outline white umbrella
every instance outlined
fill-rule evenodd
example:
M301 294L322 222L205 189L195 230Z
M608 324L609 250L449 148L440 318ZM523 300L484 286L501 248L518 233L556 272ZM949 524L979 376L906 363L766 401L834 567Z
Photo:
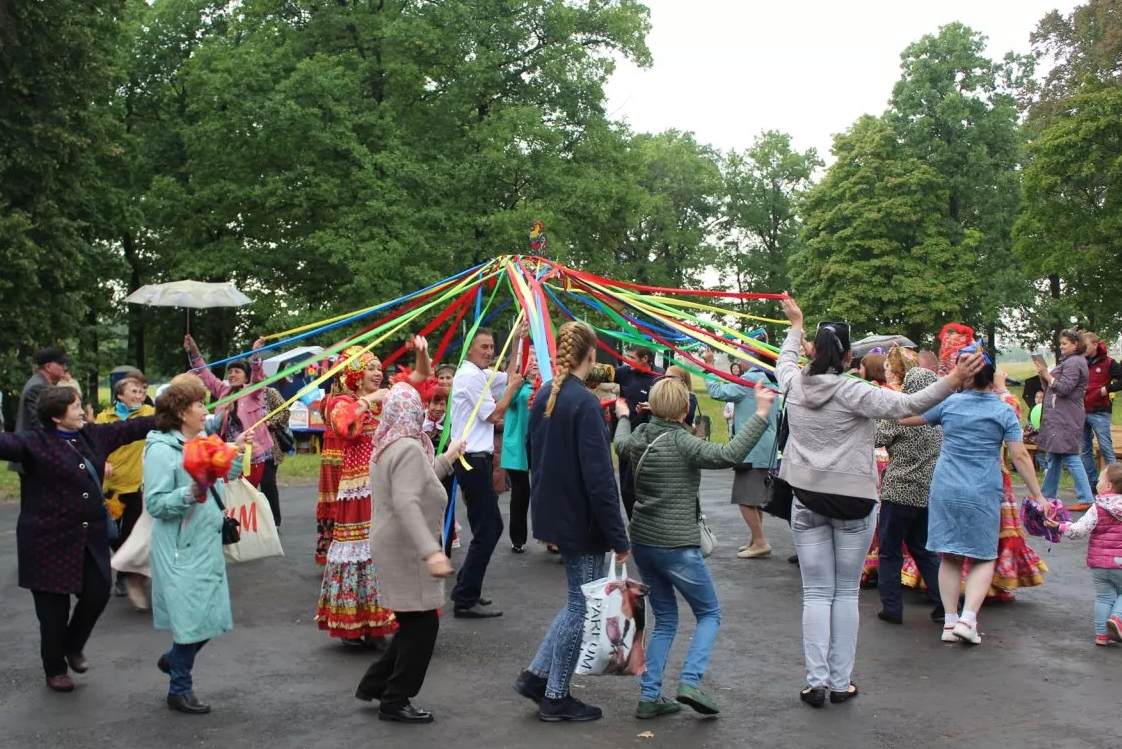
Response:
M188 332L190 321L190 308L238 307L249 304L251 300L236 288L232 282L203 282L186 280L159 284L142 286L125 299L126 303L140 304L149 306L182 307L188 309L187 318Z

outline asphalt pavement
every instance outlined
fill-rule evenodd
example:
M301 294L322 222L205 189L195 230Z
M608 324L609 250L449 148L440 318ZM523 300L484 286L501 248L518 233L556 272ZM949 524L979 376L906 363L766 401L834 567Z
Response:
M987 606L979 617L984 644L975 648L942 644L922 599L908 595L904 626L881 623L875 589L861 592L861 637L854 678L863 692L857 700L816 711L801 704L797 693L803 687L798 568L785 560L794 551L789 529L771 518L766 524L775 553L769 560L736 560L736 546L747 542L748 531L728 501L731 473L712 473L703 482L703 505L722 546L710 560L723 608L723 625L703 687L721 703L722 714L708 720L689 711L651 721L635 720L636 677L575 677L573 693L606 712L600 722L576 725L541 724L532 705L512 692L511 683L530 658L565 595L562 568L542 547L532 546L524 556L512 555L505 540L495 552L485 590L506 615L486 622L443 618L435 657L418 704L436 711L437 723L423 727L378 722L375 707L353 699L354 687L375 654L344 649L316 629L313 618L321 573L313 559L315 487L292 487L283 491L285 557L230 567L235 629L201 651L195 669L196 693L215 708L209 716L188 716L170 712L164 703L167 681L154 664L169 643L169 634L153 630L150 615L134 611L124 599L112 599L86 650L91 666L72 694L53 694L44 685L31 595L16 586L15 529L18 505L0 503L0 748L47 747L60 749L212 747L216 749L381 746L405 749L600 747L734 748L961 747L965 749L1098 749L1121 746L1122 644L1104 648L1092 645L1093 590L1084 560L1086 542L1033 543L1052 569L1044 587L1020 592L1016 603ZM669 662L664 692L672 697L693 622L683 604L682 629Z

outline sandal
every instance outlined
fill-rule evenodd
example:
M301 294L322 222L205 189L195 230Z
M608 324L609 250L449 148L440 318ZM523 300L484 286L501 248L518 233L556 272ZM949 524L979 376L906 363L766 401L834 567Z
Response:
M818 708L822 707L825 703L826 699L826 687L816 687L806 686L808 687L800 692L800 699L805 703L813 707Z
M831 690L830 699L831 703L838 704L843 703L858 696L860 692L856 684L851 682L849 689L846 691L840 692Z

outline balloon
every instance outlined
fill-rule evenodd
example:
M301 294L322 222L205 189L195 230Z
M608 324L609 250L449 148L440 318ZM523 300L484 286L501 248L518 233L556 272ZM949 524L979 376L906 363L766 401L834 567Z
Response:
M1029 421L1033 428L1039 431L1041 424L1042 404L1037 404L1030 410Z

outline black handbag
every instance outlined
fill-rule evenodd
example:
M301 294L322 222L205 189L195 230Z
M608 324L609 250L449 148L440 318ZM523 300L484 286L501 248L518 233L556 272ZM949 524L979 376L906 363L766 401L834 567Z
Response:
M232 545L240 542L240 524L237 519L227 516L225 508L215 487L211 486L210 493L223 515L223 525L221 529L222 541L223 545Z
M296 447L296 443L294 435L288 427L274 430L274 438L282 453L290 453L294 451Z
M780 477L778 468L769 468L764 482L767 490L767 502L760 510L789 523L791 519L793 496L793 490L789 483ZM777 425L775 445L772 455L776 454L785 449L790 433L786 404L786 397L784 397L784 405Z

